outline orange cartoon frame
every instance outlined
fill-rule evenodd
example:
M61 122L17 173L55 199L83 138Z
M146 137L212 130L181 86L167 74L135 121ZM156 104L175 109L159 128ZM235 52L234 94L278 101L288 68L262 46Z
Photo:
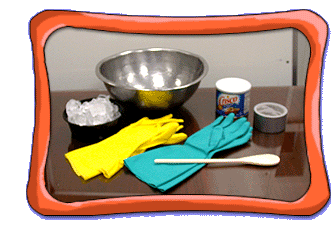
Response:
M31 19L30 26L30 33L33 50L35 79L35 122L29 179L27 187L27 194L28 202L34 210L43 215L93 215L138 212L179 211L212 211L249 212L294 215L311 215L321 210L329 200L330 191L327 173L325 168L321 144L320 117L320 88L324 54L328 34L328 27L325 21L319 16L311 11L303 10L253 15L201 17L172 17L108 15L109 14L51 10L41 12ZM310 43L311 51L306 82L304 116L304 120L306 135L307 153L311 171L311 184L305 195L297 201L291 202L252 198L203 195L168 195L116 198L80 202L64 203L56 200L48 193L45 187L44 173L48 147L50 138L50 93L45 61L44 47L48 37L56 30L65 27L72 27L115 32L153 34L218 34L239 33L272 30L286 28L294 28L302 32Z

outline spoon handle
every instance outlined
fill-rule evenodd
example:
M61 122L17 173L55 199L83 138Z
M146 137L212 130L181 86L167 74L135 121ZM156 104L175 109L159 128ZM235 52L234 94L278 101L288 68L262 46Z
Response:
M155 159L154 162L157 163L166 163L170 164L181 163L244 163L242 164L247 163L239 158L237 159Z
M256 155L238 158L228 159L155 159L154 162L157 163L165 163L169 164L180 163L230 163L235 163L246 164L264 166L271 166L276 165L279 163L280 159L277 155L271 154L259 154L261 155Z

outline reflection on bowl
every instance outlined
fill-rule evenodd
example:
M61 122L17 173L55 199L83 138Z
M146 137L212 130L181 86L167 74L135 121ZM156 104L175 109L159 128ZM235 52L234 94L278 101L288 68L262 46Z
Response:
M125 116L124 115L124 108L119 103L112 99L109 99L112 103L117 105L121 114L122 115L118 118L112 121L103 124L95 125L91 125L81 126L77 124L72 123L68 121L68 117L65 109L63 113L63 117L64 119L68 124L72 134L72 137L78 140L90 142L94 142L102 140L118 132L122 127L122 122ZM85 101L90 101L94 98L88 98L90 99L86 99L79 101L82 103L87 102Z
M96 71L96 75L105 85L110 94L117 100L126 105L137 107L140 109L169 109L180 106L190 98L196 91L201 81L205 76L208 69L206 61L203 58L191 53L172 49L160 48L152 48L147 49L128 51L103 59L97 64Z

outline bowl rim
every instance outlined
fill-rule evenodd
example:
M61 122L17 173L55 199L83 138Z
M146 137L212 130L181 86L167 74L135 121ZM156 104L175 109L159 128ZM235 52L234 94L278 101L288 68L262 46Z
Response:
M116 87L120 87L127 90L144 91L167 91L184 89L188 87L196 84L200 82L207 74L209 70L209 67L207 62L202 56L186 51L180 49L170 48L166 48L155 47L151 48L139 49L129 50L123 51L110 56L104 58L97 63L95 71L98 78L105 83L109 84L111 86ZM192 56L198 59L202 62L204 68L200 76L195 80L189 83L182 86L174 87L170 88L154 89L143 89L131 87L120 85L118 85L103 76L100 71L100 68L105 62L118 57L127 55L128 54L145 52L146 51L163 51L176 52Z

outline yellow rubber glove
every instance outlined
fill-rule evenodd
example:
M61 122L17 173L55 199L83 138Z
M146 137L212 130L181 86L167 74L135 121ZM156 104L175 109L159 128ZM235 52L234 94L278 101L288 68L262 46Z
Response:
M187 136L186 134L182 133L177 133L173 134L173 130L169 129L167 131L167 126L165 126L161 129L164 130L161 132L159 136L156 136L154 137L149 141L141 145L131 156L132 156L143 153L144 152L149 148L154 147L158 145L164 144L167 145L176 144L186 140ZM179 125L181 126L178 126L176 132L177 132L183 128L183 125ZM167 137L171 136L170 137L170 138Z
M177 133L183 126L178 124L183 122L183 120L172 118L171 114L157 119L150 119L145 117L134 123L124 128L114 135L100 142L78 149L72 151L65 154L65 158L69 161L75 173L80 176L85 180L87 180L102 173L106 178L110 178L124 166L124 159L139 154L152 147L163 144L172 144L184 141L187 137L187 135L183 133Z

